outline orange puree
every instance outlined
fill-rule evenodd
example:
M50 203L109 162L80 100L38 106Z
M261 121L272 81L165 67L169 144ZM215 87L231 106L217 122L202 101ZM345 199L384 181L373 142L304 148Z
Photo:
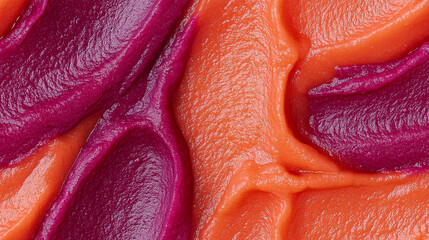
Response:
M0 38L9 32L13 25L24 10L28 4L29 0L0 0Z
M14 240L31 238L45 212L58 193L67 174L79 152L98 119L98 116L92 116L81 122L76 127L65 134L51 141L40 149L35 153L17 165L0 170L0 239L12 239Z
M429 177L426 173L421 176L411 177L400 184L388 184L360 187L361 188L351 187L303 192L296 197L296 204L293 211L294 219L288 232L288 239L429 239L429 219L428 215L429 209L428 203L429 195Z
M306 113L305 95L309 88L318 85L332 77L335 65L382 62L404 55L429 38L429 1L393 1L387 0L331 1L229 0L201 1L197 9L200 29L193 46L192 53L176 100L175 111L178 122L190 149L194 178L193 237L203 239L321 239L352 237L378 237L390 239L407 235L424 238L429 221L426 183L429 179L426 174L411 175L396 173L363 174L342 171L325 156L294 137ZM367 216L358 216L360 210ZM285 117L285 109L291 116Z
M293 160L295 156L289 154L289 147L284 143L288 141L283 109L285 81L298 56L293 39L283 29L280 13L280 1L274 0L263 1L257 0L221 0L217 1L203 1L199 10L199 31L193 44L192 54L187 64L187 69L181 84L175 109L178 122L190 149L194 178L194 206L193 210L194 230L194 237L218 239L228 239L236 234L240 237L250 234L262 238L273 235L271 226L280 224L282 218L275 214L284 212L284 206L278 206L286 197L256 190L248 193L244 199L235 205L226 204L227 209L219 209L220 202L230 202L233 195L224 192L229 188L242 187L240 181L234 181L233 177L239 175L248 164L267 165L285 157ZM233 211L220 219L218 211Z

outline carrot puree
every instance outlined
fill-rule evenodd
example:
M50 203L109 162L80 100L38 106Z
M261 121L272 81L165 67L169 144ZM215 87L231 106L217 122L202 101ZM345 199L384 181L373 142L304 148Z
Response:
M294 216L287 235L288 239L429 239L428 201L429 197L429 177L426 173L419 176L413 176L399 184L388 184L359 187L348 187L336 189L316 190L308 191L298 194L292 215Z
M30 0L0 0L0 38L2 37L9 32L18 18L22 12L26 7L29 1Z
M305 1L282 1L278 0L258 1L223 0L219 1L201 1L197 8L200 29L193 46L192 53L176 99L175 111L178 122L190 149L194 179L194 199L193 220L194 238L205 239L341 239L345 237L377 237L390 239L404 236L425 237L429 220L426 187L429 176L424 173L378 173L374 174L354 173L339 169L328 157L318 152L298 139L299 130L306 121L306 94L309 89L327 81L334 76L334 66L382 62L401 57L429 39L429 1L390 1L386 0L362 1L335 1L331 0ZM358 217L359 211L367 215Z
M63 182L75 160L79 152L98 119L98 116L91 116L84 120L71 130L63 135L58 137L39 149L36 153L25 159L17 165L5 168L0 170L0 239L30 239L47 209L60 190Z

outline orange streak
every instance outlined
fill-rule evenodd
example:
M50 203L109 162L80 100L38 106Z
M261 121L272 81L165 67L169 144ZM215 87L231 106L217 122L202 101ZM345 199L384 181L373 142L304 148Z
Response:
M13 25L17 20L26 7L29 1L30 0L0 0L0 37L2 37L8 33L11 29Z
M63 182L65 179L79 152L98 119L98 116L91 116L77 125L76 127L65 134L53 140L41 148L34 154L27 158L17 165L0 170L0 239L30 239L34 233L45 212L60 190Z

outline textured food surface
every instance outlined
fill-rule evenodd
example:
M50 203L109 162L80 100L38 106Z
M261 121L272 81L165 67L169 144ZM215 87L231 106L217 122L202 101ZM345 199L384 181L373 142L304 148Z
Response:
M98 115L93 115L81 122L75 127L64 134L50 141L44 146L18 164L10 167L0 169L0 239L30 239L36 230L45 213L59 192L66 177L76 158L99 117Z
M193 45L192 53L178 95L175 110L178 121L190 149L194 182L193 237L201 239L283 239L322 239L328 236L339 239L345 236L352 238L369 238L376 236L388 239L407 235L424 238L427 234L428 210L422 197L415 200L416 208L406 205L398 209L397 203L421 195L425 191L409 173L380 173L368 174L345 171L325 154L305 144L310 142L303 134L309 125L307 93L312 88L327 82L335 76L335 66L386 62L402 57L429 39L429 1L332 1L328 0L310 1L274 1L201 1L196 8L200 15L199 22L200 30ZM355 210L368 206L384 206L384 208L368 207L367 213L371 215L374 224L370 229L363 218L339 218L348 212L347 198L338 206L332 203L333 211L326 211L324 202L348 192L341 189L350 189L367 204L355 205ZM338 236L330 231L331 222L339 222ZM406 217L384 213L401 209L406 212ZM326 192L318 202L318 191ZM424 179L428 176L423 172L418 175ZM342 219L347 219L347 224L343 224Z
M329 83L310 90L309 95L309 103L310 127L307 131L310 137L315 144L325 150L344 167L362 171L401 170L415 168L426 169L429 164L429 154L427 150L429 146L429 112L428 108L429 102L429 42L404 58L386 64L368 65L338 68L336 77Z
M186 0L139 1L107 0L84 1L80 0L61 1L57 0L49 1L34 0L27 12L38 12L22 20L28 22L37 20L32 27L20 33L14 40L22 43L12 47L0 49L0 165L8 165L19 161L38 145L68 130L90 113L110 106L120 94L126 91L137 76L151 64L172 28L172 24L180 18L187 2ZM47 4L46 9L42 7Z
M111 153L97 166L79 187L79 191L70 204L67 212L55 235L55 239L79 239L85 236L94 239L105 239L116 237L123 239L135 239L140 238L151 239L160 238L160 227L165 220L165 215L160 213L168 212L169 202L172 197L171 185L174 172L172 168L168 151L157 135L148 131L142 130L129 133L116 142L117 146L111 149ZM92 224L84 224L89 221Z
M285 80L297 57L293 47L294 42L282 27L279 11L280 1L202 1L198 7L200 28L193 45L192 52L178 94L175 110L177 119L190 149L194 179L193 237L205 239L234 238L243 238L247 237L265 239L280 234L281 228L274 228L284 223L290 205L286 204L287 194L278 194L263 191L263 186L254 187L271 172L278 171L279 166L272 165L280 159L289 155L293 160L295 151L284 144L287 140L287 128L284 124L283 102L285 87ZM275 187L267 183L266 187L270 188ZM246 175L248 171L253 172L251 176ZM250 198L246 205L246 195Z
M171 239L175 238L186 239L190 236L191 177L187 160L187 150L175 125L169 106L172 92L176 86L185 64L187 50L195 30L195 19L183 31L175 34L154 65L153 69L141 75L129 92L109 109L105 113L92 132L64 183L63 187L57 198L53 203L44 219L35 239L81 239L87 237L91 239Z
M299 41L300 49L300 57L289 79L286 97L290 113L289 119L297 134L301 136L308 125L307 93L310 89L330 81L335 75L335 67L348 65L381 63L394 60L403 57L410 51L417 48L429 38L429 25L426 20L429 13L428 0L414 0L410 1L404 0L397 1L379 0L363 1L331 0L295 0L293 1L285 1L284 10L286 25Z
M195 31L195 20L190 21L189 27L184 30L185 20L181 25L182 33L174 30L183 15L187 1L56 1L35 0L31 2L14 29L0 43L1 91L0 133L4 153L0 158L1 172L0 210L0 237L7 239L28 239L32 237L45 214L49 210L34 238L40 239L57 238L91 238L128 237L153 238L187 238L190 233L191 189L192 183L186 148L172 116L170 99L180 77L186 60L186 54ZM98 219L97 228L87 224L91 215ZM56 136L77 123L76 128L63 136ZM105 108L109 109L93 130L96 121ZM93 112L97 113L84 122L80 119ZM62 218L72 218L74 222L64 222ZM51 137L56 137L48 144L43 143ZM64 180L73 164L71 172L62 186ZM158 59L162 47L164 52ZM92 129L91 137L85 142ZM111 230L97 231L101 228ZM100 197L114 194L107 198Z
M410 176L399 183L381 184L376 184L372 186L361 186L319 190L311 190L298 194L296 198L296 204L292 213L293 218L286 239L342 239L428 239L429 235L428 225L429 221L427 214L429 210L427 205L429 180L427 173L420 176Z
M76 160L58 196L52 204L37 231L35 239L99 238L228 239L429 239L427 192L429 175L425 172L399 172L365 173L346 170L323 151L310 145L311 141L305 131L311 128L308 91L335 78L336 66L359 65L340 68L338 77L350 77L364 69L371 72L377 64L400 59L429 40L429 0L360 0L356 1L338 0L211 0L194 1L183 17L184 1L60 0L32 0L13 29L0 42L0 175L12 192L0 190L0 209L17 203L6 200L10 196L18 196L19 214L0 215L0 222L13 221L0 230L12 239L30 238L46 209L59 190L65 175L92 127L84 124L82 134L71 134L66 142L59 136L95 110L105 111ZM187 23L197 13L198 30L179 90L172 99L173 86L181 77L186 48L174 47L190 40L190 31L175 37L155 64L160 48L165 45L174 22L182 16ZM187 166L187 149L176 129L175 119L188 145L192 166ZM54 185L48 195L31 186L46 183ZM62 172L43 164L47 158L54 167L68 159ZM53 150L46 142L53 138L51 144L61 141L61 146ZM63 158L64 149L74 150ZM42 167L28 170L27 165ZM326 111L335 109L326 104ZM381 159L390 164L391 159Z

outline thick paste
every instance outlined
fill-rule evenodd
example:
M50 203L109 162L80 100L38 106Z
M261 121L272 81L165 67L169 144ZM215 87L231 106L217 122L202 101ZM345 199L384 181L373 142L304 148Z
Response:
M426 168L429 164L429 43L427 43L406 57L389 63L372 65L341 67L337 68L337 77L333 79L331 83L320 86L309 91L309 124L312 129L308 130L309 137L316 145L325 150L342 165L348 168L364 171L396 170L408 168Z

